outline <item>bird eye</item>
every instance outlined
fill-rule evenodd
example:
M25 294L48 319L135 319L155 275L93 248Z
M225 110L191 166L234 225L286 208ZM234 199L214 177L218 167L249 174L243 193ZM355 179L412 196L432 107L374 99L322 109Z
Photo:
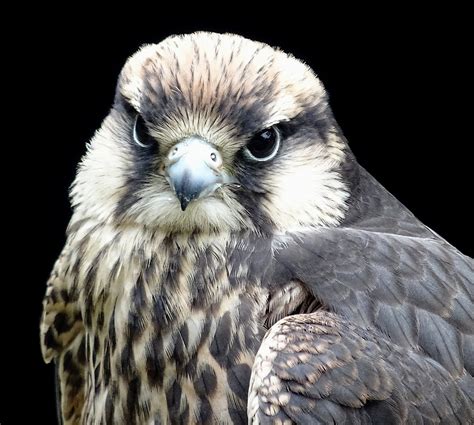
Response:
M133 130L133 139L135 143L144 148L150 147L152 144L156 143L154 138L150 135L146 124L144 120L139 113L137 114L135 120Z
M252 137L245 149L246 155L255 161L268 161L275 157L280 145L280 134L276 127L272 126L259 132Z

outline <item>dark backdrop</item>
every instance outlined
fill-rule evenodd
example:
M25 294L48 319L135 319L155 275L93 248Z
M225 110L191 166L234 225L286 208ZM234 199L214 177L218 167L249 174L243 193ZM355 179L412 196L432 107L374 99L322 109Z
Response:
M116 78L126 58L144 42L158 42L168 35L201 29L222 32L235 32L282 48L307 62L319 75L328 90L335 115L359 161L425 223L467 254L473 255L470 196L472 190L469 121L463 101L467 100L467 78L468 44L462 14L440 11L435 17L424 14L415 16L410 12L369 15L341 23L338 13L289 16L283 11L278 18L266 16L250 19L230 19L231 11L224 17L201 16L174 12L150 16L144 8L136 7L120 19L110 17L95 23L71 13L68 20L57 18L41 19L28 29L27 43L19 47L25 54L20 71L28 71L21 83L26 92L21 98L21 107L14 111L21 122L15 127L17 145L13 147L15 155L5 157L15 171L7 173L15 194L24 206L13 209L13 216L6 226L14 229L17 246L9 250L8 269L14 274L4 283L15 290L14 299L5 297L3 329L14 334L1 350L10 357L5 363L5 376L15 372L0 405L0 423L25 423L24 418L34 414L35 423L54 423L54 391L51 367L43 365L39 349L38 330L42 299L48 274L64 242L64 233L70 214L66 190L73 179L77 162L85 150L85 144L106 115L113 99ZM23 179L22 160L29 157L27 180ZM130 28L129 21L135 21L134 29Z

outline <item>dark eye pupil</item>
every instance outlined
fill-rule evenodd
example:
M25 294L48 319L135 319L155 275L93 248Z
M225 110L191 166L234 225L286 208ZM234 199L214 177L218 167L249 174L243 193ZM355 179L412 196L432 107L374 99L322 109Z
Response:
M140 114L138 114L135 121L134 126L133 136L137 144L146 146L150 146L156 142L151 135L150 135L145 121Z
M275 129L271 128L262 131L256 134L250 141L247 146L247 148L253 156L259 159L262 159L272 155L277 143L277 134Z

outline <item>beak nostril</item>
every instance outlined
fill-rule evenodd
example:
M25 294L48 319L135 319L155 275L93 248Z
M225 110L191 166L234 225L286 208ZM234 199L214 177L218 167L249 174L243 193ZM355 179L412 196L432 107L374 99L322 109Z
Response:
M179 153L179 148L180 147L176 146L175 147L171 149L168 155L168 159L174 162L175 161L179 159L180 151Z

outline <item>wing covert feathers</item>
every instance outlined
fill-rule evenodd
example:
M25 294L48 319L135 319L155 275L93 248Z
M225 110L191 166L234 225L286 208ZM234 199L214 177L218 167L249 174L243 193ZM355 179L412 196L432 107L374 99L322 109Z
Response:
M257 354L252 373L248 410L252 424L333 423L367 424L372 423L440 423L443 417L443 423L465 423L466 418L473 418L472 402L467 390L474 385L472 376L465 372L454 378L446 369L427 355L396 345L378 331L355 324L335 314L324 311L314 313L290 316L281 320L269 330Z

